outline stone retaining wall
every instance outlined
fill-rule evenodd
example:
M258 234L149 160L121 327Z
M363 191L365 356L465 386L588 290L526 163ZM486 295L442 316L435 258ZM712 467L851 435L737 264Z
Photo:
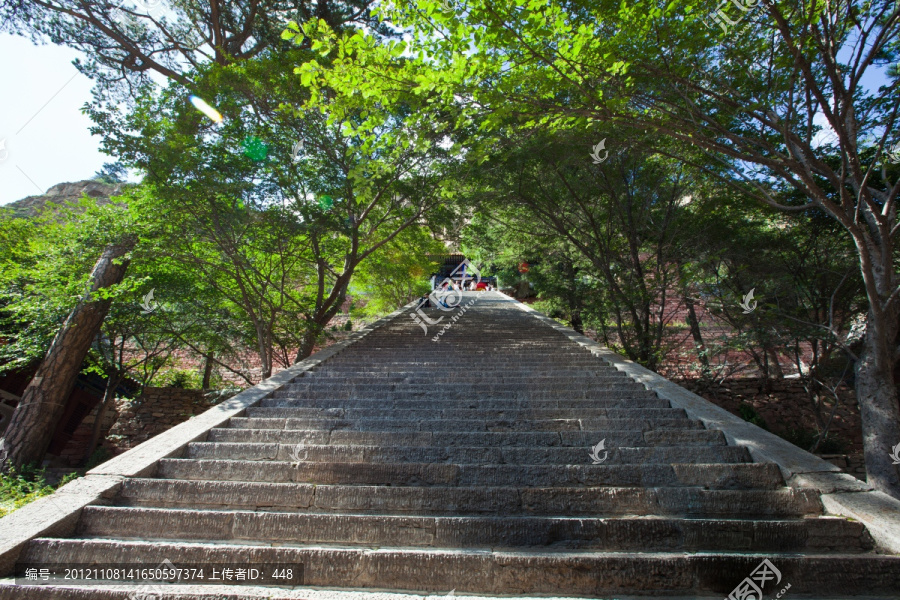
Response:
M780 435L787 434L789 430L802 428L816 430L816 422L813 408L800 381L795 379L769 380L769 391L764 391L765 382L757 378L742 378L710 383L694 379L673 380L681 386L740 417L739 406L743 403L750 405L766 423L772 432ZM859 408L853 390L842 385L838 392L840 403L830 426L828 437L840 440L845 446L839 454L818 452L819 456L859 479L865 480L865 476ZM830 413L831 400L823 412L826 419Z
M205 411L216 403L206 399L203 391L177 388L152 388L146 388L141 396L133 402L120 401L117 405L118 417L106 436L124 436L120 442L105 442L113 455L118 454Z
M107 458L118 455L152 437L206 410L216 403L205 398L204 391L169 387L149 387L144 389L140 397L133 399L117 399L115 409L108 411L102 427L101 447L105 449ZM66 466L78 466L84 457L98 411L98 406L85 418L60 456L60 461Z

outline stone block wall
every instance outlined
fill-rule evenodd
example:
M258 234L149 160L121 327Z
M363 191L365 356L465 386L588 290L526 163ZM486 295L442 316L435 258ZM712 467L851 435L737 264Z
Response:
M114 454L120 453L205 411L213 405L204 395L203 391L178 388L157 388L151 387L145 389L140 397L132 401L117 401L117 418L109 430L107 436L123 436L121 441L106 441L105 446Z
M134 399L117 399L114 410L108 411L101 430L101 447L105 449L109 458L125 451L211 407L216 402L206 399L204 391L169 387L146 387L140 396ZM94 422L97 417L98 406L85 418L59 457L59 466L78 466L83 460L89 443Z
M770 380L766 391L764 381L757 378L737 378L720 382L703 382L697 379L677 379L673 381L737 416L741 416L739 406L743 403L750 405L766 423L772 432L778 434L787 434L790 429L804 429L817 430L814 409L800 381L796 379ZM837 390L840 401L828 433L828 438L835 438L844 443L844 448L840 454L817 453L820 457L831 462L846 472L865 481L865 476L859 408L853 390L844 386ZM825 419L829 416L832 403L829 399L823 412Z

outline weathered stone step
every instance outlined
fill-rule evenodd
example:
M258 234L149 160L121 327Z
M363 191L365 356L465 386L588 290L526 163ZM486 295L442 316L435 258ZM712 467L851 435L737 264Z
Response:
M447 410L460 409L499 410L549 410L554 409L579 411L592 409L627 408L671 408L670 402L660 398L651 392L645 392L639 397L620 397L597 400L533 400L484 398L448 399L438 397L398 400L351 398L334 399L285 397L269 397L262 400L258 408L363 409L379 408L400 410L421 409Z
M84 508L78 528L79 536L124 539L178 539L192 541L253 541L284 544L330 544L423 547L494 548L544 547L645 552L651 551L838 552L854 553L871 550L873 543L864 527L858 523L839 518L734 521L730 520L665 518L515 517L427 517L380 515L332 515L309 513L218 511L91 506Z
M406 364L414 365L425 364L445 367L450 366L457 360L464 365L488 364L493 365L522 365L539 367L543 365L553 364L607 368L612 368L608 362L595 359L590 353L576 353L560 352L551 345L546 348L536 348L521 352L509 352L506 348L489 349L479 352L462 349L442 349L432 350L420 347L408 348L379 348L371 349L355 348L353 353L337 355L329 361L329 367L335 367L363 365ZM515 359L521 358L521 362Z
M522 379L532 380L538 383L546 383L554 380L571 379L608 380L612 381L627 379L626 374L613 368L601 369L556 369L542 373L517 373L510 370L500 371L501 374L479 373L470 370L462 374L455 368L440 369L419 369L403 371L397 369L373 370L332 369L320 368L306 372L295 380L299 382L309 379L343 379L349 377L356 379L394 380L405 381L411 379L423 379L425 383L430 382L454 383L461 379L472 380L488 379L494 381L504 381Z
M605 440L608 446L675 445L726 445L726 440L721 431L698 429L684 429L640 430L608 430L544 432L405 432L401 441L406 445L446 447L453 446L543 446L584 447L585 440ZM398 442L397 432L333 430L335 431L215 428L208 433L207 442L243 442L274 443L295 445L301 443L320 445L382 445L389 446Z
M786 488L771 490L708 490L695 487L556 487L534 488L496 487L357 486L251 482L148 479L125 479L116 499L117 505L136 506L236 509L303 510L317 512L435 515L471 515L475 514L580 516L647 515L716 518L790 518L823 514L821 504L815 491Z
M336 387L325 389L297 390L275 390L270 397L277 398L340 400L359 398L385 400L426 400L430 399L467 400L478 398L517 400L523 403L542 400L559 401L578 400L607 400L633 397L642 398L651 398L656 397L655 393L636 388L629 390L613 391L587 390L545 390L541 391L517 390L480 391L476 394L466 393L462 390L445 392L435 388L430 391L401 389L393 390L369 390L364 393Z
M444 388L434 383L382 382L376 380L362 379L354 381L335 378L324 379L300 378L282 387L279 391L290 393L303 393L309 391L323 392L331 389L350 392L364 396L390 391L403 391L412 394L428 393L433 394L439 390L443 391L447 388L454 389L463 394L472 395L496 393L528 392L534 394L578 392L594 391L612 393L619 391L642 391L646 389L642 384L630 380L598 381L586 379L576 380L570 379L552 384L551 388L541 388L525 381L512 382L506 383L491 381L487 378L479 382L462 380L458 382L445 384Z
M354 345L354 352L342 356L346 358L365 353L383 354L387 350L405 351L406 355L415 357L420 352L424 355L444 356L458 354L469 355L485 355L501 357L519 354L545 356L547 348L553 350L560 355L569 356L591 357L590 351L578 345L570 344L564 335L541 336L540 331L532 329L519 332L511 329L497 330L484 331L487 335L496 336L493 340L487 339L482 334L480 339L470 342L458 340L451 344L435 344L418 335L404 336L402 332L386 330L382 332L382 337L367 337ZM389 355L382 360L391 360Z
M426 406L430 403L446 404L451 406L455 403L503 402L534 406L540 403L556 403L561 407L589 406L596 402L628 401L642 399L658 399L657 393L648 390L637 388L629 390L607 391L588 390L576 391L572 390L551 394L547 393L533 394L523 390L486 393L476 395L459 393L447 394L435 391L431 393L408 392L402 389L394 391L381 391L376 393L354 394L334 388L329 390L284 391L276 389L268 399L309 400L318 400L334 402L387 402L412 401L421 403Z
M589 359L552 359L545 357L538 361L518 360L492 360L488 357L476 360L472 360L459 356L444 356L437 361L425 360L362 360L331 364L331 359L320 369L337 372L351 373L364 372L399 372L416 371L420 373L453 374L461 375L465 373L476 375L484 375L489 373L528 376L553 375L559 369L574 371L590 371L596 374L616 375L617 371L614 367L605 366Z
M323 600L336 588L447 593L452 590L513 598L557 596L603 598L643 597L722 600L766 558L782 569L781 587L767 587L764 597L774 599L784 585L797 598L896 597L900 582L900 558L874 554L869 534L855 521L824 517L818 490L787 487L776 464L752 463L747 448L728 446L722 431L711 431L624 373L495 294L486 296L436 344L403 315L344 349L219 427L192 437L181 458L166 444L168 459L132 470L155 478L125 477L113 496L80 511L79 538L31 541L20 561L159 564L164 559L177 563L302 564L308 574L304 586L289 592L297 597L312 589ZM61 585L50 593L86 593L77 600L127 600ZM594 464L589 452L600 441L606 443L601 464ZM766 440L732 433L766 451ZM260 587L262 597L279 597L281 590ZM199 600L187 592L178 600Z
M606 429L650 430L667 428L680 429L703 429L702 421L683 418L598 418L576 419L536 420L521 422L506 420L484 420L438 419L415 421L399 421L391 419L374 419L357 420L335 419L277 419L236 417L229 420L229 427L256 429L320 429L324 430L345 429L361 431L452 431L467 432L490 431L572 431Z
M508 374L500 375L488 372L477 373L470 371L463 373L456 373L449 371L445 374L436 374L430 371L409 372L399 373L395 371L376 374L367 374L354 371L322 373L311 371L294 380L294 383L316 382L379 383L377 384L400 383L412 385L487 383L501 385L517 384L540 385L552 385L579 382L601 385L608 383L634 383L623 374L619 372L607 374L600 374L570 371L565 373L554 372L550 374Z
M197 459L265 461L272 460L315 462L428 463L534 465L558 465L591 464L589 443L582 447L510 446L492 447L488 446L478 447L456 446L443 447L428 446L336 445L257 443L223 443L195 442L188 445L184 458ZM601 457L606 457L602 464L749 463L753 460L746 448L733 446L653 446L631 447L613 446L608 443ZM394 440L393 444L403 444L405 440Z
M248 418L275 418L279 419L292 418L336 418L350 420L387 419L425 420L430 419L497 420L527 422L533 420L595 418L634 418L687 417L682 410L669 407L588 408L546 409L489 409L467 408L433 408L399 409L386 407L376 408L333 407L327 408L293 407L255 407L246 410Z
M658 487L681 486L699 486L710 489L774 489L783 483L780 472L766 464L708 464L550 465L491 465L404 463L391 464L358 462L313 463L301 462L222 460L165 459L159 463L157 477L180 480L288 483L292 482L343 485L413 486L497 486L537 487L608 486L621 487L645 485Z
M473 365L486 363L491 365L504 364L514 367L520 364L538 367L548 364L559 364L566 368L616 368L611 363L593 355L588 351L580 352L559 351L559 347L551 345L545 348L533 348L523 351L506 348L488 348L478 352L470 350L436 346L436 351L424 346L366 349L357 347L350 353L341 353L330 358L327 364L316 368L335 368L363 363L373 368L378 368L392 364L427 364L442 368L451 367L457 358L462 364ZM523 363L516 362L515 358L521 358Z
M320 546L271 548L244 544L216 544L69 539L61 540L36 539L27 545L22 554L26 562L77 563L158 564L167 559L174 564L226 562L259 565L292 563L304 566L304 585L326 587L353 584L356 588L472 592L494 594L558 594L562 585L568 594L596 597L601 594L711 592L726 595L764 560L768 560L781 572L781 584L823 597L857 596L861 589L870 594L895 594L900 587L900 557L845 554L737 553L602 552L586 550L561 550L548 553L529 551L499 551L416 548L332 548Z

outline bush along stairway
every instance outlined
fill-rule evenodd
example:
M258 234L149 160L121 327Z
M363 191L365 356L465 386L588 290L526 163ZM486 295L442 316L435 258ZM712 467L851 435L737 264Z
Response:
M754 462L746 447L728 445L722 431L711 430L496 292L464 294L467 310L435 341L449 317L424 331L404 313L274 392L172 458L160 460L154 476L127 478L107 504L84 507L73 537L32 539L18 558L22 564L124 564L297 566L294 580L268 582L267 597L328 597L327 590L392 591L442 595L556 596L602 598L627 596L745 598L776 598L787 586L789 597L895 597L900 596L900 557L877 553L865 527L859 522L825 515L817 491L787 487L777 464ZM140 598L128 587L0 586L2 598ZM202 597L206 588L165 585L157 598ZM254 597L246 580L230 580L234 597ZM426 308L430 320L454 314Z

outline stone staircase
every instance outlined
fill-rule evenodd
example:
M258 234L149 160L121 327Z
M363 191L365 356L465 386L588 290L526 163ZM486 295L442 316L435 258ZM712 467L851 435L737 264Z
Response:
M781 577L764 582L764 598L775 597L789 584L788 598L900 597L900 557L875 554L871 537L861 523L825 515L817 491L787 487L777 465L754 463L747 448L727 445L723 432L711 430L496 293L467 293L463 303L478 299L436 343L432 338L448 319L424 333L403 314L285 386L176 456L160 461L155 476L127 478L109 504L84 507L74 537L33 539L23 550L20 563L183 564L302 565L303 588L257 588L253 595L240 581L231 582L232 597L325 598L339 590L386 590L445 596L449 593L508 596L724 598L767 559ZM0 598L139 598L131 588L57 586L0 587ZM168 586L156 598L199 598L211 588ZM431 318L447 314L429 308Z

